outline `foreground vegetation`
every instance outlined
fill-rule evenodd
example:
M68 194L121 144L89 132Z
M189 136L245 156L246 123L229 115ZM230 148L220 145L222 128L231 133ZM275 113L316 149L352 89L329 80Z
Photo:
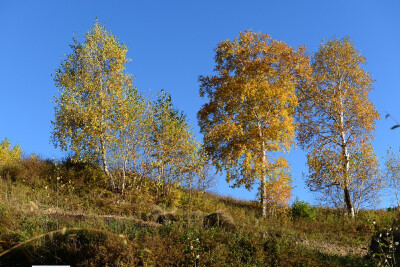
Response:
M369 243L377 229L393 227L398 221L396 211L371 211L361 210L355 220L346 218L342 211L319 207L311 207L306 203L296 200L291 208L282 208L265 218L260 217L259 204L197 191L191 192L181 187L174 201L159 200L151 189L138 191L136 185L128 185L123 196L112 191L107 178L102 170L92 165L74 163L68 160L58 164L32 156L17 163L3 166L0 171L0 266L29 266L33 264L69 264L73 266L211 266L291 266L296 265L319 266L372 266L375 262L367 256ZM18 243L22 245L12 250Z
M264 34L245 31L232 41L222 41L217 45L215 75L200 76L200 95L208 100L198 113L199 124L204 137L203 144L197 141L184 113L175 108L170 95L161 89L155 100L144 98L133 84L133 76L126 72L127 47L97 21L81 42L74 38L70 54L65 57L53 77L60 94L55 97L55 114L52 135L53 144L71 156L61 162L41 159L35 155L22 157L22 149L5 138L0 144L0 262L6 266L29 266L33 264L68 264L75 266L341 266L397 265L400 253L397 210L376 211L360 209L375 205L387 178L397 195L400 160L395 153L388 154L385 176L380 170L377 158L370 143L378 114L367 97L373 86L371 76L361 68L365 61L348 38L330 40L312 57L307 56L305 47L293 48ZM288 206L292 188L289 162L281 155L293 146L295 136L306 153L309 172L305 182L311 190L320 192L326 202L337 208L313 207L299 200ZM218 171L234 186L259 187L259 202L240 201L206 192Z

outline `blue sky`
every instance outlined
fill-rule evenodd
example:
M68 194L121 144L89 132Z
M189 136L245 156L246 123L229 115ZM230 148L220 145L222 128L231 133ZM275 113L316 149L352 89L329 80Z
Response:
M57 91L51 76L59 65L64 55L71 52L69 46L75 33L83 41L83 36L93 24L96 17L129 48L128 55L132 60L127 66L128 72L136 77L135 83L139 90L153 96L161 88L170 93L175 105L185 112L199 140L202 138L197 125L196 113L204 102L198 95L198 76L211 74L214 67L214 49L219 41L236 37L240 31L249 29L267 34L292 46L305 45L310 53L316 52L322 40L327 40L333 36L341 37L348 36L353 40L356 47L367 59L366 70L372 73L375 88L370 98L383 118L387 111L400 121L400 49L400 1L243 1L93 1L0 1L0 141L7 136L14 144L18 143L26 153L35 153L50 158L59 158L64 155L50 143L51 122L54 113L52 100ZM315 195L309 192L302 180L302 173L307 171L305 153L297 148L288 155L294 180L294 196L316 204ZM376 124L374 147L379 157L384 156L389 145L397 149L400 145L400 130L391 131L392 121L383 119ZM216 189L218 193L245 199L255 199L255 193L242 189L230 189L221 177ZM386 199L382 205L387 207L391 203Z

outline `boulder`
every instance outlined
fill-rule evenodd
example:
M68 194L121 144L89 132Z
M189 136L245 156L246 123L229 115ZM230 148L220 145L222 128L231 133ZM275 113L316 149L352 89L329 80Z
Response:
M220 210L208 215L204 217L204 226L207 227L219 227L223 228L227 230L234 230L237 228L233 219L227 212L223 211Z

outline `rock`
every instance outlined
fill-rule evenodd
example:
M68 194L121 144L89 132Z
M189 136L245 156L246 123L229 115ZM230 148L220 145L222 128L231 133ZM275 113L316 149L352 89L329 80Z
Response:
M163 209L160 207L156 205L154 205L152 211L147 215L147 219L148 221L157 222L158 219L160 215L164 213Z
M219 227L224 228L227 230L235 230L236 228L234 221L230 215L224 211L218 211L216 212L205 216L204 221L204 226L207 227Z
M167 213L160 214L157 219L156 222L162 224L168 223L172 222L177 221L177 217L174 213L170 212L165 212Z

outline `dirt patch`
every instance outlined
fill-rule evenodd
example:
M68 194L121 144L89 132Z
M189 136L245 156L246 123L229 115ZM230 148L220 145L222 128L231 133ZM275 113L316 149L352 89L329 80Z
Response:
M353 256L362 257L366 256L367 252L367 248L348 246L343 246L322 241L302 239L301 240L296 242L297 245L301 245L309 249L315 250L321 253L328 255L338 256L343 257L351 255Z

